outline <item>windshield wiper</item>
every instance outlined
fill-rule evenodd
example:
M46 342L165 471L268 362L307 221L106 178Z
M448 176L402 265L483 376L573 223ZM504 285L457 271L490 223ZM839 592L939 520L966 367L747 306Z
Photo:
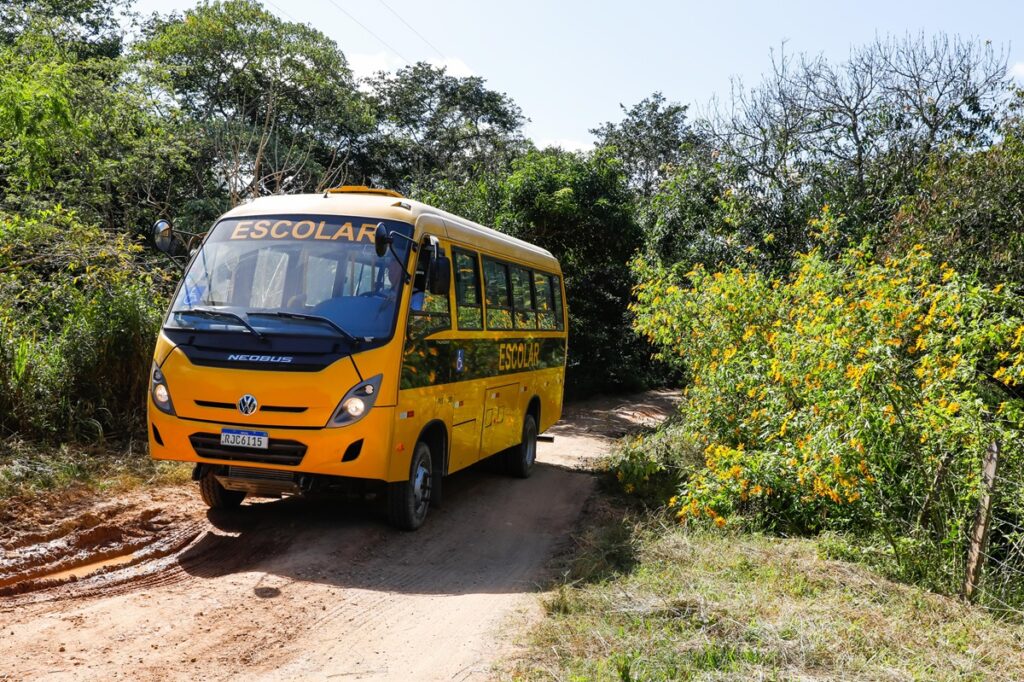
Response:
M354 343L358 343L360 340L328 317L319 315L286 311L281 311L259 312L251 311L246 314L253 316L268 316L317 322L328 325L338 332L340 335Z
M196 308L172 310L172 314L191 314L202 317L213 318L229 318L237 321L243 326L258 337L262 339L264 335L260 332L252 325L240 314L224 310L218 310L198 307Z

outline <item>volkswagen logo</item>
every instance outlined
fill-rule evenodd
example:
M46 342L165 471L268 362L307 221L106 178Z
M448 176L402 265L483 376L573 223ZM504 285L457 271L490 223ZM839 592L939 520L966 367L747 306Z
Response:
M237 405L238 410L244 415L248 416L253 414L257 409L258 403L255 397L250 394L245 394L238 400Z

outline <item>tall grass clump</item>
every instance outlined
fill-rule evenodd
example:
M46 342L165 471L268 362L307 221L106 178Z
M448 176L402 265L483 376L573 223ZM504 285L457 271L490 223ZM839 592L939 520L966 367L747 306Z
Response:
M68 440L86 442L131 436L143 426L144 400L152 346L162 309L167 282L139 263L140 247L124 235L116 235L79 222L73 213L57 208L26 217L0 214L0 435L42 441Z
M668 501L680 521L701 520L716 526L747 525L787 534L833 532L862 539L900 577L946 593L958 590L963 579L967 543L979 496L983 455L994 441L1002 450L994 515L998 522L988 550L991 574L1006 574L989 582L993 601L1006 605L1024 605L1024 555L1021 430L1024 425L1024 300L1006 286L987 286L934 260L918 245L902 257L876 261L865 248L851 248L831 260L814 251L798 258L790 275L770 276L748 266L717 272L637 263L636 325L668 361L685 367L692 379L685 392L680 417L690 439L703 451L703 462L678 487ZM630 478L629 458L619 468L626 486L640 485ZM819 225L826 236L832 219L826 212Z

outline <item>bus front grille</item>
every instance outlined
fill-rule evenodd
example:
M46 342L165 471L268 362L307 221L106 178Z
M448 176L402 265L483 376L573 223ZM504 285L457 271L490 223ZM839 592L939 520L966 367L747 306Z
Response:
M267 450L262 450L221 445L219 434L211 433L196 433L191 435L189 439L196 454L203 458L233 461L285 465L297 465L302 461L307 449L306 445L297 441L284 439L270 438Z
M262 412L295 413L297 414L306 412L309 408L305 406L287 406L261 405L258 409ZM221 402L195 399L194 402L199 407L234 410L238 408L235 403Z

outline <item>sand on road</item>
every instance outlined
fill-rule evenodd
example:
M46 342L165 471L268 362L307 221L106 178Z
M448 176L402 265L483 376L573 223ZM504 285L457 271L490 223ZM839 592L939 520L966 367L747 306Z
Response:
M509 479L480 466L453 475L445 483L445 500L417 533L389 529L374 505L298 499L248 501L231 512L208 512L191 485L142 491L103 500L79 498L43 510L28 504L21 514L8 510L0 536L0 680L100 679L104 680L337 679L452 680L490 679L495 661L514 652L516 635L541 614L536 595L549 577L551 559L567 542L596 483L588 465L607 452L617 437L666 417L679 394L654 390L637 396L600 398L567 406L563 420L549 431L555 442L538 444L538 464L529 480Z

